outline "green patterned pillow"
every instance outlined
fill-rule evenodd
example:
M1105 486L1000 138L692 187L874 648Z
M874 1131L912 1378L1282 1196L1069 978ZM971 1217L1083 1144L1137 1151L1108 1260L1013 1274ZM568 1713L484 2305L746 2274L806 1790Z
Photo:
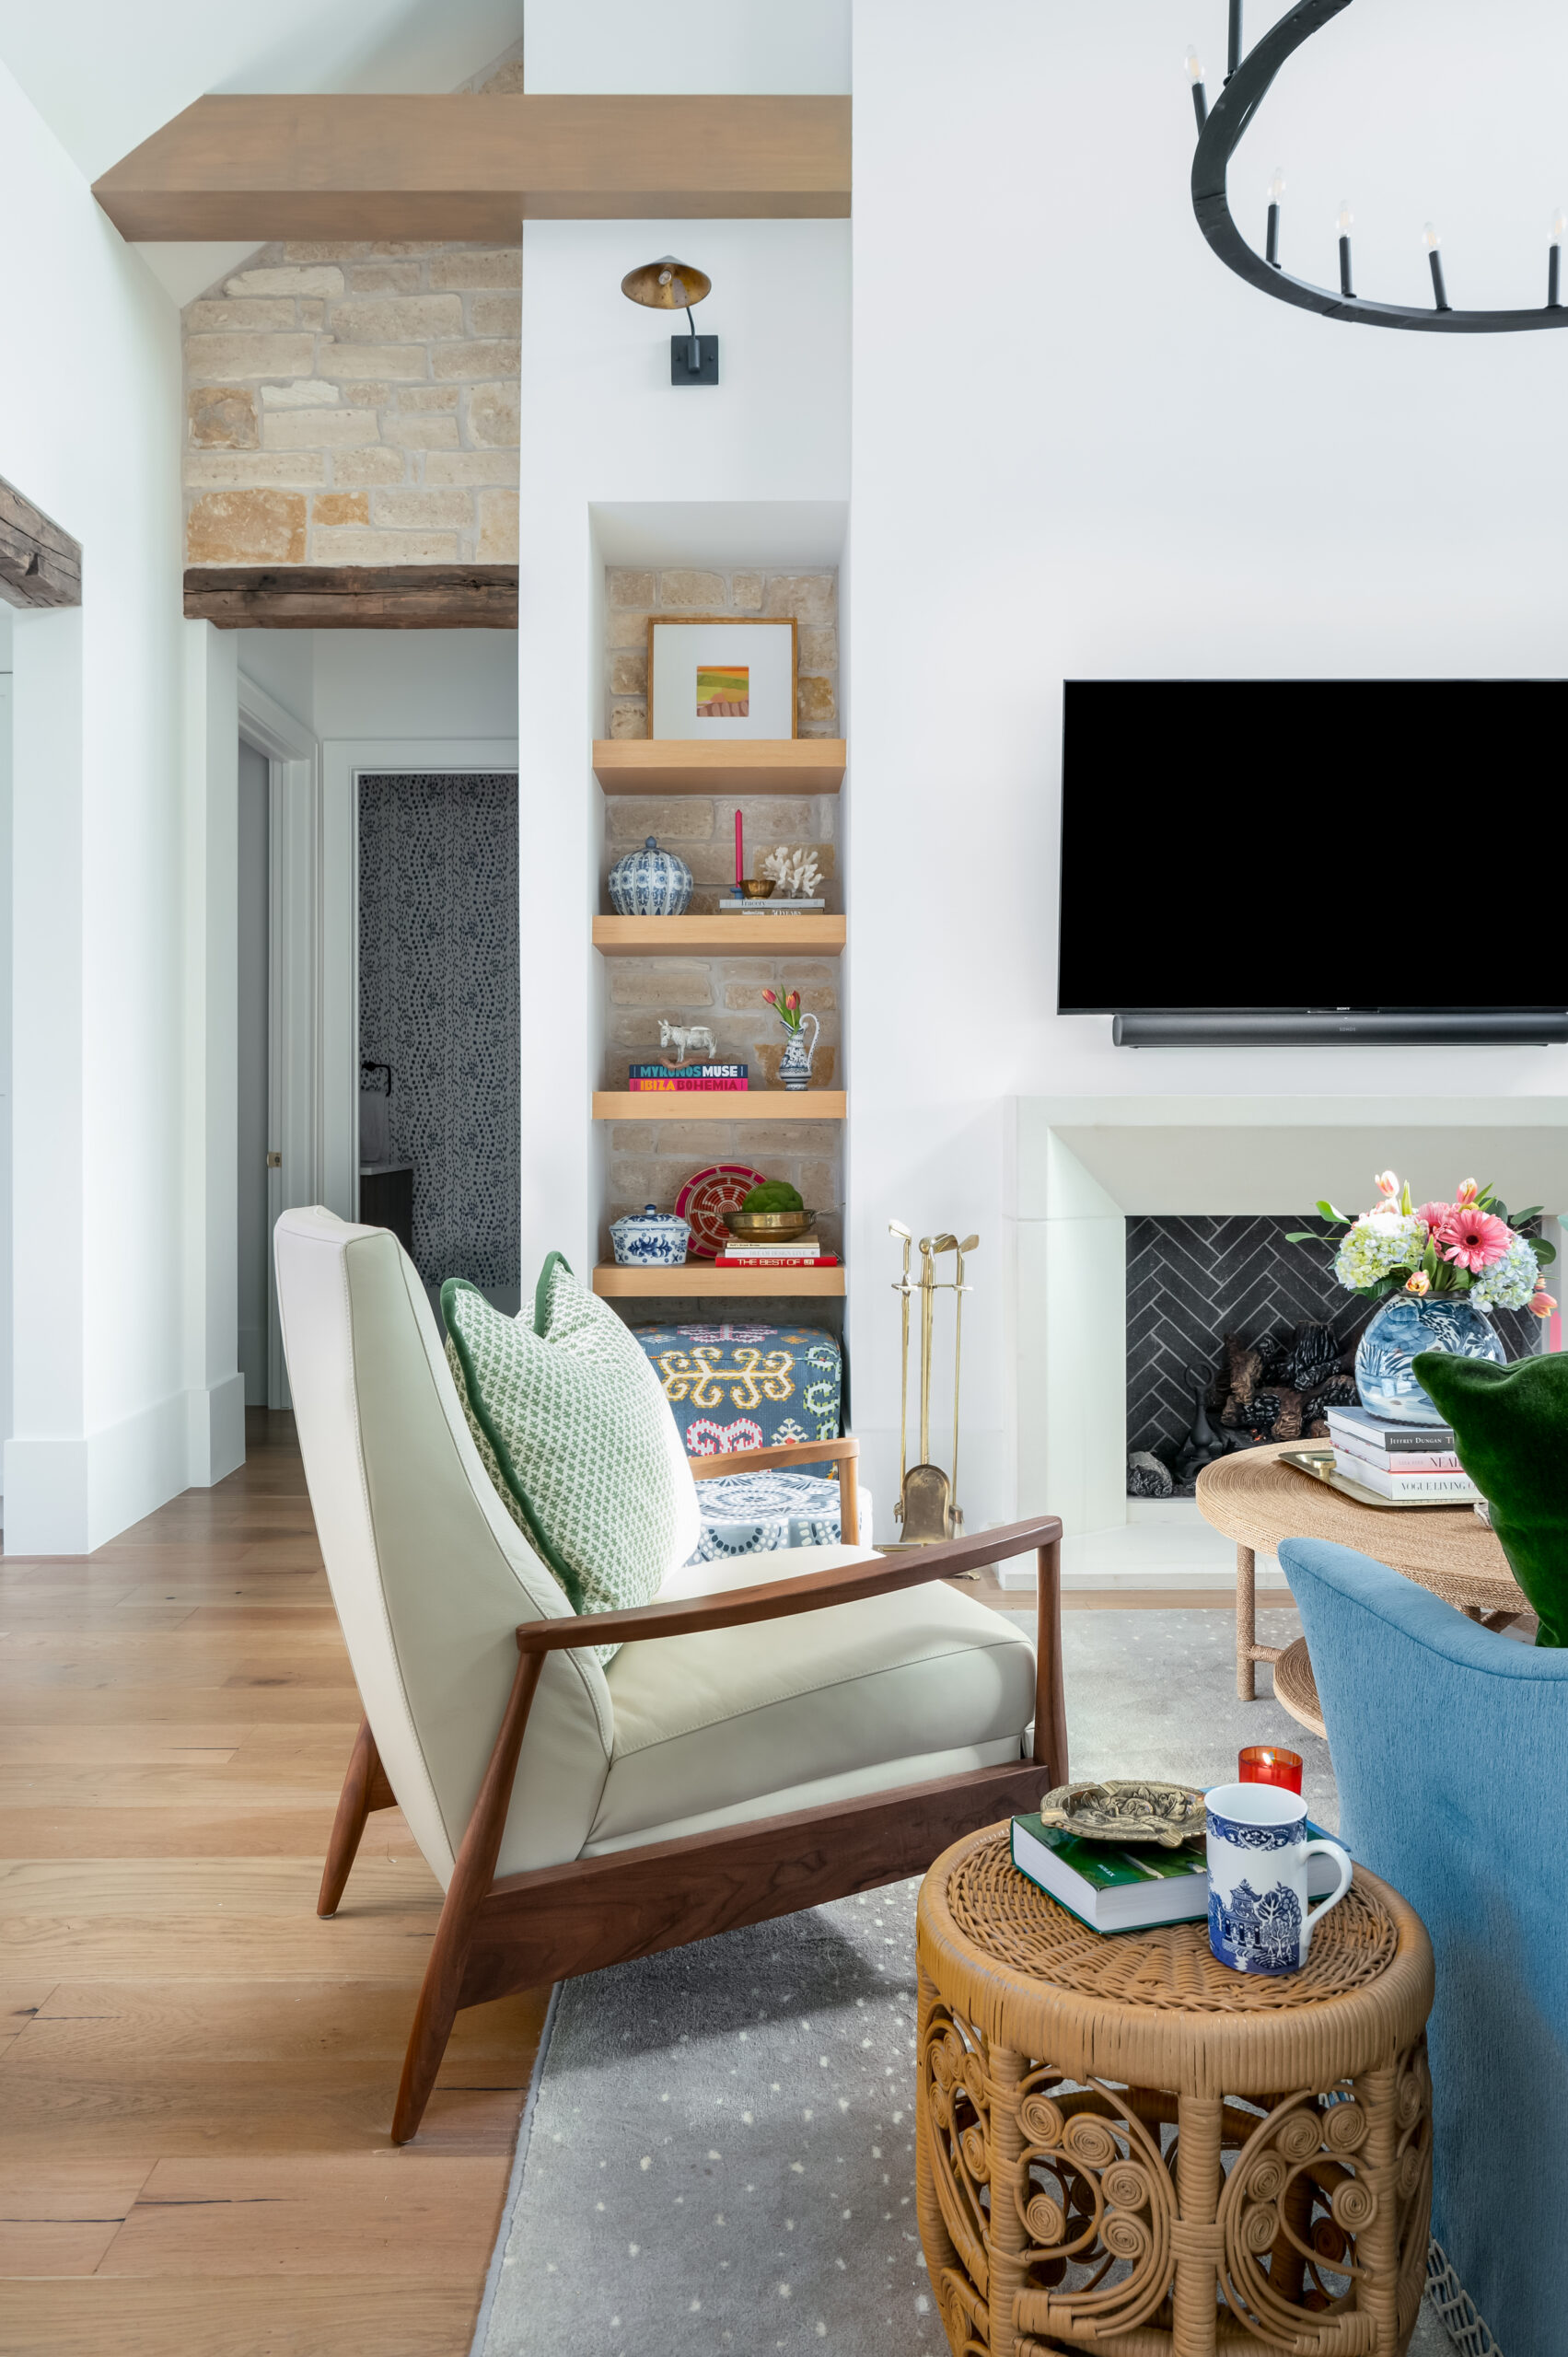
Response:
M441 1289L447 1356L480 1455L503 1501L580 1614L632 1608L653 1600L668 1573L690 1558L699 1539L700 1516L684 1446L657 1375L620 1318L576 1282L563 1257L553 1252L546 1259L536 1291L532 1326L495 1310L471 1283L449 1279Z

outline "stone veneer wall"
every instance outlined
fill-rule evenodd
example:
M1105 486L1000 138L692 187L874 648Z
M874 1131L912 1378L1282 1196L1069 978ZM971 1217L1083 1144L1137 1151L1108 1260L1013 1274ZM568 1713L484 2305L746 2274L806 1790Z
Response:
M722 1060L747 1062L753 1085L775 1088L785 1034L761 993L796 988L822 1026L812 1086L841 1087L840 967L836 959L738 958L732 959L606 958L606 1060L601 1086L625 1088L628 1062L658 1055L658 1018L709 1026ZM807 572L611 569L607 578L608 730L614 738L643 738L647 733L646 625L650 614L794 615L799 626L799 732L830 737L839 730L836 574ZM609 1151L610 1220L653 1202L668 1211L683 1181L705 1163L738 1160L793 1182L820 1216L820 1233L830 1248L842 1248L840 1128L786 1117L798 1102L781 1096L779 1121L733 1123L670 1120L611 1124ZM606 796L603 870L650 834L686 860L695 878L691 913L708 913L733 881L733 826L738 796ZM765 854L780 846L814 849L824 876L822 893L830 913L843 910L838 859L838 796L741 796L749 874L761 874ZM730 920L762 948L766 918ZM803 1301L791 1306L804 1317L837 1305Z
M269 245L183 313L186 416L184 467L187 560L193 565L517 562L521 249L401 241L331 243L296 241Z

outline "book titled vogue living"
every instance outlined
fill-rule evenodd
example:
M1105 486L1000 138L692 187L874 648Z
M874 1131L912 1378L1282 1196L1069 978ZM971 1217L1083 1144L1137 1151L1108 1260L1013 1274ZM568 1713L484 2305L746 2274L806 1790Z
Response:
M1455 1472L1390 1471L1385 1467L1345 1453L1342 1462L1336 1445L1336 1469L1377 1495L1392 1500L1417 1497L1434 1503L1471 1504L1481 1494L1473 1481L1462 1470Z
M1209 1886L1205 1852L1202 1845L1176 1851L1086 1841L1063 1829L1045 1827L1037 1814L1011 1819L1012 1862L1018 1871L1096 1932L1111 1933L1207 1918ZM1315 1852L1307 1861L1308 1898L1326 1897L1338 1883L1338 1864L1331 1855ZM1307 1818L1303 1830L1307 1838L1324 1838L1324 1829Z

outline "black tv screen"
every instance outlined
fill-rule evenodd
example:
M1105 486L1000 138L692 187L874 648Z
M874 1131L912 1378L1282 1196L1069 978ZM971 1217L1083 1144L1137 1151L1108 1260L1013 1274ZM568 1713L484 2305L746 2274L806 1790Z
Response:
M1061 1012L1562 1009L1568 1003L1568 957L1552 892L1539 880L1552 858L1549 816L1568 715L1568 681L1363 681L1067 682L1064 696L1059 1003Z

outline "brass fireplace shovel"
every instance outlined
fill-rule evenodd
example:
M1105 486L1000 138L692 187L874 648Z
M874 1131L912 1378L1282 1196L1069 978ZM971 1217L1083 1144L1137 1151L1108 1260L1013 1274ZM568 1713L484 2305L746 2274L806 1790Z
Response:
M951 1485L947 1474L930 1461L929 1411L935 1283L935 1255L958 1248L957 1236L947 1233L920 1242L923 1263L920 1291L922 1304L920 1434L922 1462L910 1469L903 1480L900 1504L903 1542L906 1546L936 1543L954 1536Z

